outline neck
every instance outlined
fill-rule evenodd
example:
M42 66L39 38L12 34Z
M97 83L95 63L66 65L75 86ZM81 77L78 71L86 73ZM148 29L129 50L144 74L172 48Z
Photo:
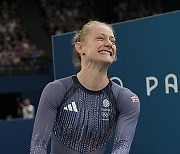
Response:
M99 67L97 66L99 65L93 65L95 66L90 65L92 66L83 67L79 73L78 72L77 77L80 83L85 87L90 90L97 91L102 89L108 85L109 81L107 74L107 68Z

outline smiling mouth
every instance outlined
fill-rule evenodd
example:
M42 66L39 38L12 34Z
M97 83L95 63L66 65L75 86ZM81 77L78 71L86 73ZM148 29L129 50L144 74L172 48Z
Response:
M110 54L111 57L113 55L111 51L105 50L101 50L97 52L99 53L108 54L106 53Z

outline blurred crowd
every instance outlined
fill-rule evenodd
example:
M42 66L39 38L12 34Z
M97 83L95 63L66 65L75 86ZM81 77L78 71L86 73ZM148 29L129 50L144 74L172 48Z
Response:
M37 45L32 42L28 37L26 30L23 26L22 22L19 16L18 15L18 6L16 2L17 1L12 1L2 0L4 1L0 1L0 75L9 74L9 75L14 74L38 73L42 71L44 71L45 64L46 54L44 50L38 48Z
M119 21L125 21L140 18L144 17L151 16L162 13L163 9L162 6L162 2L159 0L121 0L114 8L114 12L117 16L116 20Z
M45 27L49 36L74 31L79 29L85 23L90 20L99 20L104 21L110 24L139 18L153 15L157 14L162 13L162 9L161 0L116 0L99 2L95 0L88 0L84 1L80 0L73 1L69 0L37 0L38 3L41 9L43 18L45 19ZM2 0L0 3L0 75L7 74L13 74L40 73L44 72L47 68L47 64L46 53L43 49L38 48L38 45L33 43L33 41L28 38L28 33L22 23L21 19L18 14L18 1Z
M80 0L73 1L69 0L39 0L40 7L42 8L42 11L45 17L45 28L46 28L49 35L53 35L74 31L80 29L81 26L85 23L92 19L104 21L110 24L125 21L144 17L162 13L162 5L161 0L120 0L102 1L99 2L95 0L88 0L84 1Z
M81 1L81 0L72 1L70 0L60 0L62 1L56 0L39 0L39 3L43 13L45 17L45 27L50 35L58 34L63 33L70 32L76 30L78 30L82 24L83 25L86 22L92 19L94 19L95 16L94 11L94 1L92 0Z

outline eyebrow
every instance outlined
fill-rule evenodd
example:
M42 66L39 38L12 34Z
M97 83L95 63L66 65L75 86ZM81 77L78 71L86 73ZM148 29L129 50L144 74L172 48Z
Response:
M106 34L100 33L96 34L99 35L103 35L104 36ZM109 37L115 39L115 36L111 36Z

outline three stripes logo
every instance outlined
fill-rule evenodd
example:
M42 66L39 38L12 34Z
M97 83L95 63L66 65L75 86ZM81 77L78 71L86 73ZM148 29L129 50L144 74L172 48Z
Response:
M77 107L75 102L71 102L71 103L64 107L64 110L75 111L73 112L78 112Z

